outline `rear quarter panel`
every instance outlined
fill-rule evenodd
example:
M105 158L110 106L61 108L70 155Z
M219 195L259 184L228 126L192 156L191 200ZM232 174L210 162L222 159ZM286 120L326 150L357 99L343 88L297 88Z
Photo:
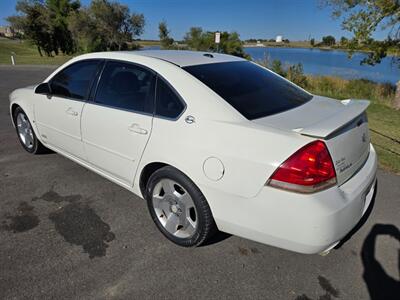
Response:
M161 162L174 166L191 178L197 186L203 186L237 196L249 198L257 195L269 177L281 163L298 149L310 141L311 139L300 135L282 132L273 129L267 130L248 121L241 123L234 123L212 120L205 118L196 118L196 122L188 125L184 120L187 115L196 115L189 108L177 122L154 117L152 134L142 158L138 174L140 175L142 169L151 162ZM203 171L203 164L208 157L216 157L223 163L225 170L223 177L218 180L210 180ZM139 179L137 175L134 183L138 186Z

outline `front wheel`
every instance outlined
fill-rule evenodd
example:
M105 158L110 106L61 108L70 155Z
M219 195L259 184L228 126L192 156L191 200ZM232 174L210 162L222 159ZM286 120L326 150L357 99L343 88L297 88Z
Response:
M146 195L149 212L153 220L161 232L171 241L181 246L188 247L198 246L203 243L213 235L217 230L210 208L204 196L195 184L185 175L173 167L168 166L160 169L151 175L146 188Z
M37 138L34 132L31 124L25 112L19 107L15 109L13 116L15 125L19 140L24 149L28 152L33 154L37 154L44 153L48 150Z

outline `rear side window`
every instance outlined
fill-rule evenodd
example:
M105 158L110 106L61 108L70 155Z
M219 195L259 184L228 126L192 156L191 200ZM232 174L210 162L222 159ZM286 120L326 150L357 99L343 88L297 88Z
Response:
M244 116L249 120L264 117L297 107L312 99L311 95L280 77L272 73L257 65L247 61L241 61L239 62L234 62L207 64L184 67L185 70L201 81L214 91Z
M160 78L158 78L157 81L156 103L156 107L155 114L162 117L174 119L178 117L181 114L185 107L181 100L168 84Z
M58 96L72 98L80 100L86 99L91 83L94 78L97 68L100 62L99 60L89 60L75 63L71 66L67 67L54 76L50 83L52 94Z
M146 69L136 65L122 62L111 62L106 62L106 65L102 73L95 97L95 102L101 104L113 107L140 112L153 113L154 93L155 75Z

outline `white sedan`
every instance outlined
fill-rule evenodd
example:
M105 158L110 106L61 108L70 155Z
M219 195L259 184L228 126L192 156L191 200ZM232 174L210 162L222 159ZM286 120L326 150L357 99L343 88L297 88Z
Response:
M181 246L198 246L219 230L263 243L302 253L318 253L330 251L358 223L370 204L375 189L377 157L370 141L365 110L370 102L350 100L338 101L311 94L265 68L241 58L221 54L184 51L161 51L152 51L92 53L76 57L57 69L41 84L15 90L10 96L10 113L20 141L25 150L34 154L50 149L61 154L146 199L151 217L159 229L168 239Z

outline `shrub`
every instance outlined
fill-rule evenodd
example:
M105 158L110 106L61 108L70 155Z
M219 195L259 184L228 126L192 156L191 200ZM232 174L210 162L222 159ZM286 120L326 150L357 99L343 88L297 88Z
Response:
M287 79L300 86L304 88L306 88L308 84L307 82L307 78L304 74L303 69L303 67L301 63L297 63L299 64L289 66L286 77L287 77Z
M280 75L284 77L288 76L287 75L287 72L285 71L281 61L279 60L273 60L271 66L271 70Z

